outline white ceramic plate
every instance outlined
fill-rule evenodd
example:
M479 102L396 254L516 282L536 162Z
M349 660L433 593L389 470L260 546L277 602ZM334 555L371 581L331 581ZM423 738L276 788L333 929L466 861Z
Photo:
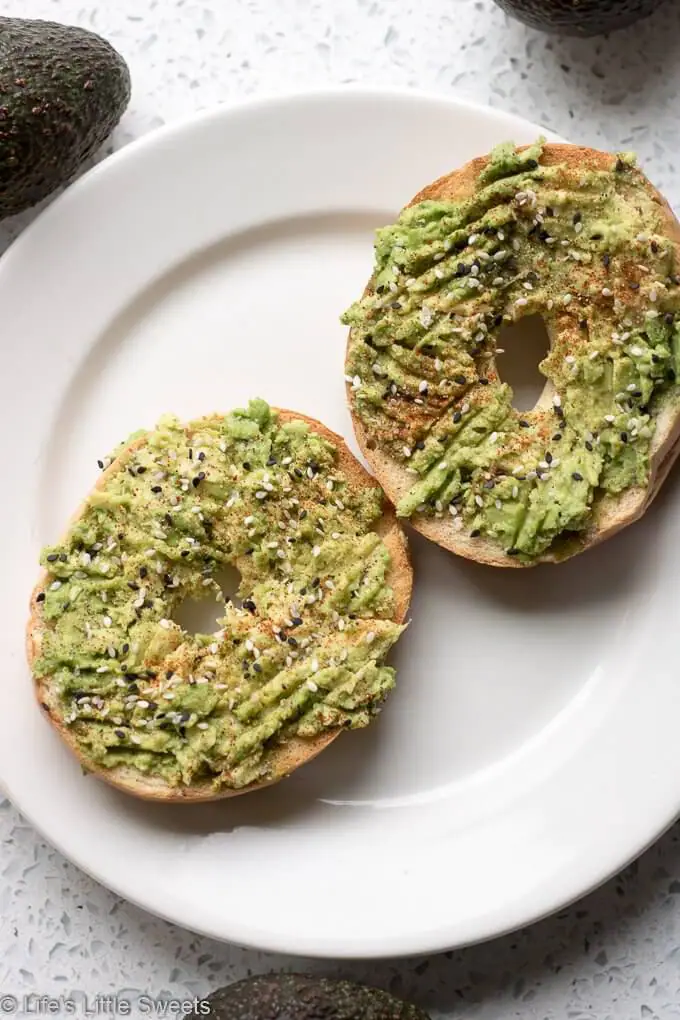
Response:
M317 761L269 791L213 805L173 808L139 803L82 774L35 706L22 646L27 604L41 544L55 540L97 474L96 459L136 427L149 426L166 410L188 417L240 405L253 394L314 416L350 437L343 379L345 332L337 316L360 292L371 268L373 228L387 221L425 183L508 137L529 142L538 132L531 124L493 111L414 94L342 90L222 109L148 137L107 160L66 192L27 230L0 263L2 326L0 417L4 437L2 619L3 708L0 714L0 776L10 798L50 841L101 882L159 915L216 937L273 950L334 957L426 953L493 936L550 912L594 886L636 854L676 817L680 803L679 683L676 675L680 552L677 486L672 481L646 521L597 550L557 568L503 572L472 565L414 538L417 581L410 628L395 655L400 685L374 728L343 737Z

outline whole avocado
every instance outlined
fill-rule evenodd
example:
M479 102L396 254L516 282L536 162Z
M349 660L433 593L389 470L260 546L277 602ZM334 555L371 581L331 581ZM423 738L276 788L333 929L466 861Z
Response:
M72 177L82 162L94 153L120 119L130 99L130 75L124 60L108 42L87 30L44 21L0 17L0 219L18 213L34 205Z
M664 0L496 0L497 4L506 12L532 27L551 32L584 37L596 35L625 27L653 12Z
M250 977L214 992L207 1000L213 1020L430 1020L423 1011L398 999L386 992L348 982L294 974ZM193 1015L206 1015L199 1011Z

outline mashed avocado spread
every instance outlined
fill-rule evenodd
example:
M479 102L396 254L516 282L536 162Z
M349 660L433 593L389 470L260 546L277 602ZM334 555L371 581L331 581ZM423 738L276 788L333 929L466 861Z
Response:
M452 516L455 528L496 541L506 552L528 561L587 526L595 500L605 493L615 494L648 481L650 445L659 407L676 385L680 356L680 281L676 256L659 201L629 155L612 156L608 169L586 170L546 159L541 141L520 151L508 143L497 148L477 177L474 193L464 201L423 201L404 210L395 224L377 231L374 274L366 295L343 316L351 328L346 370L353 408L371 441L413 474L413 486L397 505L398 515ZM552 386L547 404L522 414L512 406L513 391L500 381L496 368L497 341L502 324L541 314L552 344L539 369Z
M62 716L92 768L128 765L177 785L208 779L219 787L241 787L271 778L271 747L290 736L311 737L334 727L365 727L394 683L394 671L382 662L403 628L391 621L395 600L386 580L391 556L372 527L383 513L380 488L355 485L339 471L335 447L299 420L281 424L264 401L255 399L246 410L183 425L170 416L114 453L119 459L92 494L63 542L42 552L48 579L38 597L46 625L35 674L56 679ZM223 597L214 575L226 563L240 570L242 604L226 603L219 632L190 635L173 622L173 612L186 598Z

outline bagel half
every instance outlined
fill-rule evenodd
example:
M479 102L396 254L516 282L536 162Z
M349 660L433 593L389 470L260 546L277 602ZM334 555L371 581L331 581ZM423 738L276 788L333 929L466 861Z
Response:
M34 675L35 693L43 712L84 768L118 789L146 800L180 803L212 801L249 792L278 782L315 757L343 731L338 727L309 738L296 736L278 743L274 741L268 751L269 779L237 789L223 787L217 790L211 777L188 785L169 785L161 776L143 773L131 766L99 767L87 757L64 719L64 709L53 676L35 673L44 639L50 624L43 614L43 602L37 602L36 597L52 579L48 571L43 571L32 595L27 633L27 658ZM405 621L411 596L413 575L405 535L391 507L385 502L383 515L374 527L388 550L391 561L386 580L394 595L393 621L400 624ZM293 421L304 421L310 429L332 444L337 452L337 466L351 484L357 487L375 488L375 481L350 452L342 438L314 419L290 411L273 409L281 425ZM131 441L117 451L115 458L99 477L95 491L104 489L108 481L118 472L125 471L131 456L146 443L146 435ZM71 525L80 519L86 507L86 500L72 518ZM195 427L212 419L207 418L191 424Z
M588 520L579 529L559 536L536 556L518 556L488 536L473 536L448 514L412 513L409 522L418 532L453 553L492 566L519 568L547 562L560 562L607 539L641 517L657 493L680 451L680 390L673 381L654 396L654 432L648 446L648 471L644 484L633 484L616 494L594 489ZM344 319L351 324L346 361L347 396L358 444L391 502L397 507L414 486L414 476L390 446L375 435L360 409L360 395L352 381L352 353L361 339L351 308ZM516 153L536 154L533 166L564 168L563 178L577 186L582 175L600 171L612 172L621 165L623 159L589 148L558 143L519 147ZM405 209L427 202L473 202L478 191L480 175L489 167L491 156L479 157L422 189ZM666 200L629 161L624 167L644 188L654 210L653 234L668 241L676 275L680 264L680 226ZM408 424L406 411L395 426L395 439L409 447L415 436L426 438L434 422L420 423L421 433ZM629 306L634 296L621 277L613 276L608 298L616 305ZM576 344L580 341L577 322L561 318L560 343L571 340ZM549 378L534 410L550 410L556 391ZM680 309L679 276L666 293L670 308ZM491 381L500 379L493 350L485 363L485 374ZM375 275L364 290L364 298L375 298ZM545 322L552 342L555 337L554 324ZM593 267L593 280L597 282L600 266Z

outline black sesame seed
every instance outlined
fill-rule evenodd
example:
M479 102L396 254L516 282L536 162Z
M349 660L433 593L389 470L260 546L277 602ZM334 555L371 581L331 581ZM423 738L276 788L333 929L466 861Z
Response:
M554 215L554 210L552 207L548 206L545 209L545 216L551 219Z
M583 476L578 472L572 472L572 476L573 480L579 482L579 481L583 481Z
M528 428L530 427L530 423L524 419L520 419L519 422L520 427L524 428Z
M251 465L250 462L246 462L243 462L243 468L248 471L251 469Z
M585 441L585 446L588 451L591 452L593 451L593 446L591 442L589 441Z
M468 274L470 271L469 267L461 262L457 264L456 274L454 274L458 277L462 277Z
M501 325L503 321L503 314L499 314L494 317L493 322L493 326L497 327Z
M423 440L418 440L414 445L414 449L418 450L422 450L425 448L425 444Z
M548 451L545 455L545 459L548 464L552 463L553 458L552 454Z
M148 570L145 566L141 566L139 570L139 575L141 578L145 578L148 574Z
M492 490L494 488L495 484L494 480L491 479L487 480L483 483L483 488L488 490Z
M247 600L243 600L242 605L245 609L252 613L256 612L256 606L254 602L250 599L245 599Z
M268 466L272 466L276 465L277 461L275 457L271 456L267 459L266 464Z
M674 315L671 313L666 313L664 316L664 322L669 325L671 325L674 321Z
M155 485L151 487L151 492L156 494L162 492L162 487L159 485Z
M139 475L143 475L146 471L147 470L145 466L138 466L137 469L137 474Z
M621 158L617 158L614 168L616 172L624 172L627 168L627 164Z
M50 554L46 557L46 558L48 562L56 562L59 558L58 554L54 553Z
M459 385L465 385L467 381L466 377L462 375L458 375L454 376L454 381Z
M470 532L470 537L473 538L479 537L481 533L480 529L474 529L474 530Z
M562 434L558 432L552 436L553 441L560 441L562 438Z
M253 665L253 670L257 673L261 673L262 671L262 666L257 662L256 661Z
M97 464L100 469L102 469L104 468L104 464L102 460L97 460Z
M581 222L582 220L582 214L579 210L573 215L572 220L573 224L575 225Z
M117 729L115 730L114 731L115 735L120 739L124 739L126 734L123 730Z
M129 647L130 647L128 643L124 643L121 650L123 654L127 654L128 650L129 652Z
M489 383L489 379L480 377L478 381L479 381L479 384L483 386L487 386Z
M183 711L180 715L179 717L179 721L180 723L184 723L188 721L191 717L191 713L187 711Z
M300 469L296 467L294 469L294 474L299 478L300 478L304 477L304 475L301 469Z
M629 289L636 291L640 289L640 284L638 283L632 282L630 283L629 284Z
M456 411L453 415L453 421L454 423L458 423L460 422L462 418L462 414L460 411Z
M627 443L628 441L628 435L625 431L620 433L620 438L623 443Z
M550 236L549 232L544 228L541 228L538 233L539 239L543 241L547 240Z
M591 240L597 241L602 239L603 235L600 233L594 233L592 234L591 235Z
M319 577L315 577L312 581L311 583L311 587L314 588L318 588L320 584L320 579Z
M587 320L583 319L579 321L579 326L582 330L586 330L588 325Z
M192 483L193 487L198 487L201 481L200 477L197 476L192 479Z
M658 243L654 240L653 239L650 243L650 247L652 252L654 253L658 253L659 249L659 247Z
M525 164L528 169L536 169L538 166L538 162L536 159L532 158L527 160Z
M189 556L189 550L182 550L180 554L181 557L185 558Z
M39 603L45 601L45 592L40 592L36 597L35 601Z
M611 260L611 256L609 254L605 253L602 257L602 263L605 268L609 268Z
M205 460L205 453L202 451L201 450L197 456L197 458L200 462L201 461Z
M297 641L294 637L290 636L287 638L287 642L291 647L295 647L294 648L298 646L298 642Z
M188 457L191 461L193 458L193 449L190 447L188 450Z
M668 381L673 382L676 380L676 374L674 370L673 369L669 369L666 374L666 377Z
M294 627L298 627L302 625L303 624L303 620L299 617L291 617L292 623Z
M505 551L508 556L514 556L519 554L520 550L516 548L511 548Z

